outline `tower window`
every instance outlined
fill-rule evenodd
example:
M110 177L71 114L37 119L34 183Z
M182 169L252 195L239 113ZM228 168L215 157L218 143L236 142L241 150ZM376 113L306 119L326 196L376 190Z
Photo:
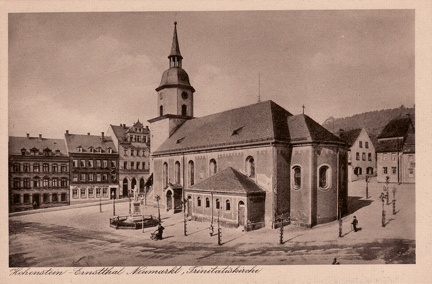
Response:
M168 185L168 164L165 162L163 165L163 186L165 189Z
M189 172L189 184L190 186L194 185L194 163L191 159L188 164Z
M175 181L176 183L180 183L180 164L177 160L175 163Z
M211 159L210 162L209 166L209 170L210 176L214 175L217 171L217 164L215 160L213 159Z
M163 116L163 106L160 106L160 116Z
M251 156L249 156L246 160L246 168L247 176L253 178L255 177L255 165L254 158Z
M292 168L293 181L292 185L294 189L300 189L301 187L301 168L300 166L296 166Z
M319 179L318 184L320 189L323 190L328 190L331 186L331 170L329 166L325 165L324 165L320 167L318 171Z
M187 107L184 103L182 106L182 115L185 116L187 115Z

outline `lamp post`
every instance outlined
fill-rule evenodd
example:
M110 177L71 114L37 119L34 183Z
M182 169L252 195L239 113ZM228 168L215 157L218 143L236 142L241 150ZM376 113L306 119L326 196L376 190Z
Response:
M217 221L218 227L218 245L222 245L222 236L220 224L219 212L221 211L218 211L218 217ZM222 210L222 206L221 209L219 210Z
M366 198L370 197L369 196L368 191L368 184L370 181L370 176L366 176L366 180L365 178L366 184Z
M393 195L393 215L397 214L396 213L395 206L395 201L396 201L395 199L396 187L393 187L392 191Z
M382 201L382 227L385 227L385 220L386 216L385 216L386 214L384 204L384 200L385 196L383 194L381 199Z
M160 196L158 195L157 194L156 198L158 209L158 220L159 224L161 224L160 209L159 204Z
M115 193L113 190L111 194L113 201L113 216L117 215L115 213Z
M142 231L144 234L144 207L143 202L144 196L142 196L141 199L141 205L142 221Z
M187 223L186 210L184 210L184 215L183 213L184 221L184 236L187 236ZM181 202L183 202L184 209L186 209L186 199L185 199Z
M99 194L99 202L100 200L99 205L100 209L100 213L102 213L102 209L101 198L101 194Z

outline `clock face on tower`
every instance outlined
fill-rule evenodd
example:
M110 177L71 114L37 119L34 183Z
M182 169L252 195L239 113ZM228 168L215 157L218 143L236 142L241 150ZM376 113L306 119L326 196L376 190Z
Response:
M187 92L182 92L182 95L181 95L183 99L187 99L188 97L188 96Z

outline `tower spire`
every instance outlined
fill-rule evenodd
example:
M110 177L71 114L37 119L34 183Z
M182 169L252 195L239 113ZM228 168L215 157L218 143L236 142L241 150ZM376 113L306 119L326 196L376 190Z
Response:
M170 67L182 67L181 65L183 57L181 55L178 41L177 30L176 28L177 22L174 22L174 31L172 45L170 55L168 56L170 63Z

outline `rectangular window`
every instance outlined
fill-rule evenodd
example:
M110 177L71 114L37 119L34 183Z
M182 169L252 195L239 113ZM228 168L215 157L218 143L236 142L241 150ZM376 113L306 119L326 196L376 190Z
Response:
M396 174L396 167L392 167L392 174Z
M387 153L386 153L384 154L383 155L383 161L386 161L388 157L387 158Z
M23 169L24 172L30 172L30 164L26 163L25 162Z
M57 178L53 178L52 181L52 186L54 187L58 187L58 179Z
M108 197L108 189L107 188L103 188L103 197Z
M77 189L73 189L72 192L72 197L74 198L78 198L78 193Z
M43 172L49 172L49 164L45 163L43 165Z
M108 166L108 164L107 160L103 160L103 168L107 168Z
M66 200L66 193L61 193L61 202L65 202Z
M85 173L81 173L80 176L80 181L85 181L86 179L86 174Z
M20 164L17 163L13 165L13 172L20 172Z
M100 188L96 188L96 197L101 197L101 189Z
M90 182L94 181L94 176L91 172L88 176L88 181L92 181Z
M80 160L80 167L86 167L86 161L84 160Z
M137 161L136 168L138 171L139 167L140 163L138 162Z
M40 171L40 167L39 164L33 164L33 172L39 172Z
M73 162L73 167L78 167L78 160L74 159Z
M58 195L55 193L53 193L52 196L52 202L58 202Z
M107 175L108 174L103 174L102 177L102 181L107 181L108 180Z
M359 141L359 148L363 148L362 143L362 141Z
M57 173L58 171L58 165L57 164L53 164L52 167L52 171L53 173Z
M88 160L88 166L89 168L93 168L94 166L93 160Z
M100 168L101 166L101 161L100 160L96 160L96 167Z
M40 180L39 179L35 179L33 182L33 187L38 188L40 187Z
M97 174L97 181L101 181L101 174Z
M372 161L371 153L368 153L368 161Z
M61 187L66 187L67 185L67 179L66 178L62 178L61 181Z
M88 192L90 193L88 193L89 197L94 197L94 193L93 188L89 188Z
M127 169L127 161L124 161L124 169Z
M80 191L80 197L82 198L86 198L86 189L85 188L81 188Z
M414 177L414 169L408 169L409 177Z
M132 170L135 166L134 162L131 162L131 168Z
M78 174L74 173L73 176L73 181L76 182L78 181Z
M30 179L28 178L24 178L24 188L30 188Z
M383 167L383 174L387 174L387 167Z
M363 151L362 156L362 160L365 161L366 161L366 155Z
M24 203L26 204L30 203L30 198L29 194L24 194Z
M49 199L49 194L48 193L44 193L43 196L43 203L49 203L50 202Z
M20 184L20 180L19 178L15 178L13 181L13 188L18 189L21 187Z
M115 160L111 160L111 168L116 168L117 166L117 164Z
M356 152L356 160L360 160L360 153L358 152Z
M13 199L13 203L16 204L20 204L20 195L18 194L14 194Z
M395 161L397 157L396 153L392 153L391 156L393 161Z
M369 146L368 142L365 142L365 148L369 148Z
M62 166L61 164L61 172L66 173L67 171L67 166L63 164Z

